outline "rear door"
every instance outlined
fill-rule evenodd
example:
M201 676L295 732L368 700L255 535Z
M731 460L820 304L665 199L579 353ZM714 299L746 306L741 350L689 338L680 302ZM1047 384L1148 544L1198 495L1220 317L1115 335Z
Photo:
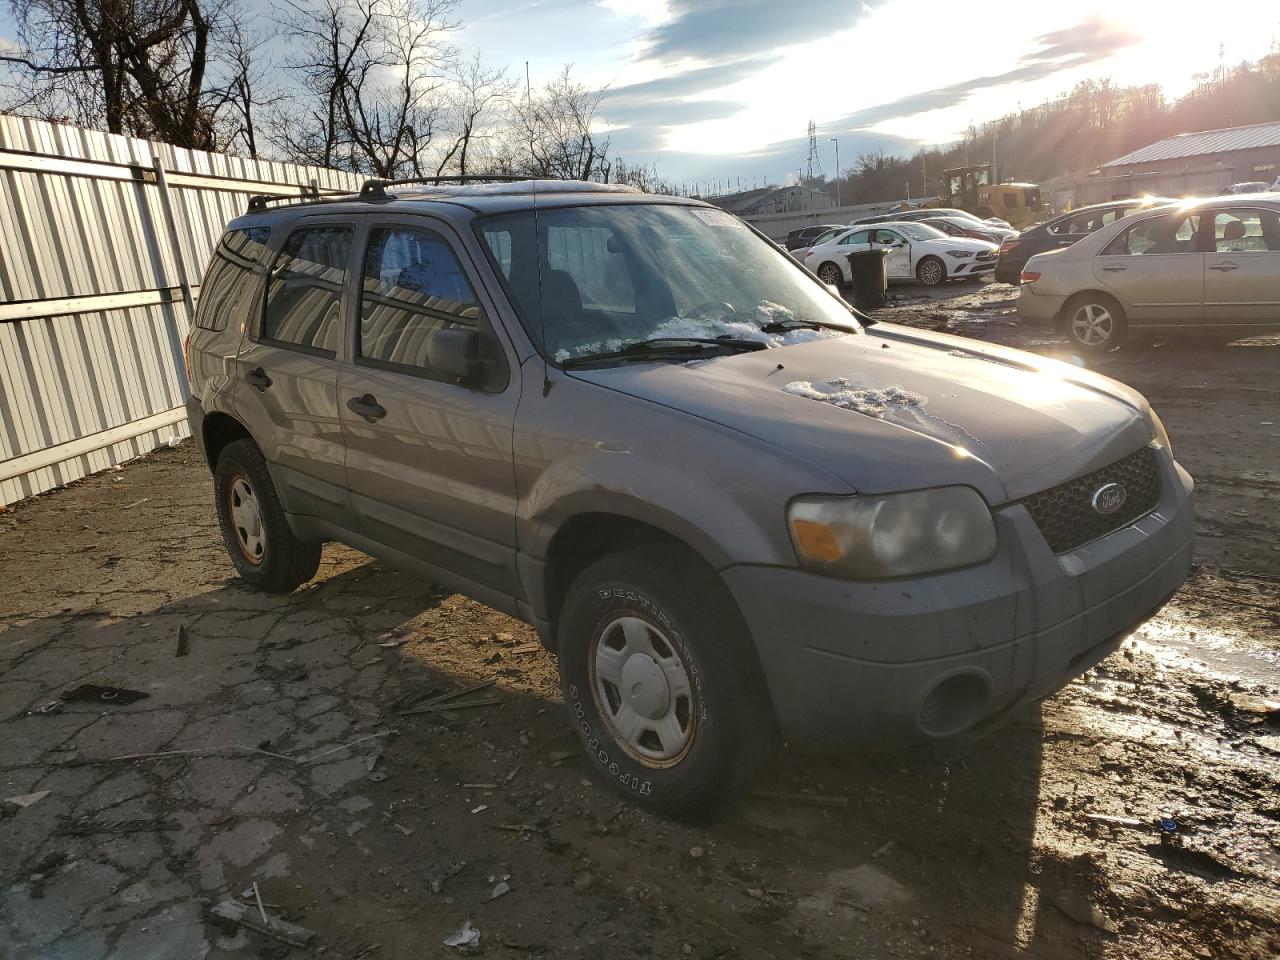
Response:
M342 295L355 230L351 220L328 219L302 220L285 237L267 275L263 299L233 366L235 407L271 465L273 479L289 512L342 522L348 514L343 439L337 404L338 363L341 350Z
M1148 217L1138 221L1115 237L1094 260L1094 277L1120 301L1130 322L1137 325L1178 325L1200 322L1204 309L1204 254L1200 251L1198 234L1200 222L1200 212L1179 212Z
M1280 323L1280 217L1274 209L1233 207L1206 210L1206 217L1212 217L1210 251L1205 260L1205 321L1229 323Z
M489 319L494 308L480 296L473 267L457 237L446 224L422 216L405 219L371 219L353 275L361 282L350 343L352 362L344 367L338 396L347 445L346 468L353 507L366 533L376 540L506 596L520 596L515 573L515 487L512 457L514 414L519 392L519 379ZM479 382L464 385L431 365L427 348L435 330L473 328L481 332L486 372Z

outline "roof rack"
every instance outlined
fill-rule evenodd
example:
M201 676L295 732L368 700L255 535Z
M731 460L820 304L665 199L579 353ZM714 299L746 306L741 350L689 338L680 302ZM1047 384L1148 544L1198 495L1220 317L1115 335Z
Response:
M505 183L514 183L529 180L528 176L490 175L462 175L460 176L435 176L394 179L368 179L362 186L359 193L360 200L382 200L387 199L386 187L413 184L426 184L437 186L444 184L461 184L490 182Z
M307 185L299 185L300 191L299 196L287 195L254 195L250 197L248 204L248 213L267 209L268 205L279 202L315 202L321 199L317 181L313 180Z

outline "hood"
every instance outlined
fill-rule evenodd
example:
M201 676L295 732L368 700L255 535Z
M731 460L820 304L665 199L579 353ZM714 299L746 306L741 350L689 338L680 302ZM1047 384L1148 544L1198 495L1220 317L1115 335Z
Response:
M947 237L945 238L931 238L928 242L936 244L945 244L948 249L966 250L976 252L986 252L998 248L999 244L990 241L968 237Z
M971 484L995 505L1024 497L1105 465L1141 447L1152 438L1144 400L1137 393L1107 379L1061 363L960 338L877 324L871 331L686 364L640 363L572 371L572 377L684 412L746 434L824 467L862 493L881 493L951 484Z

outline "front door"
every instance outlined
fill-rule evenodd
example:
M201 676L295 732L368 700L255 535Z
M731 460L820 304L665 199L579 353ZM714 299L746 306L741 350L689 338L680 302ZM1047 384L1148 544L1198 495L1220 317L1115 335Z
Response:
M1213 236L1205 264L1205 322L1242 323L1280 322L1280 217L1273 209L1235 208L1213 210Z
M1139 221L1113 239L1094 260L1094 277L1120 301L1130 322L1135 325L1197 323L1203 316L1205 255L1199 251L1199 213L1173 213L1150 217Z
M339 387L340 411L347 443L347 475L354 510L369 537L506 596L520 596L515 573L515 488L512 458L514 415L520 384L489 322L463 256L446 226L416 217L412 222L371 221L358 269L361 285L351 341L352 363L344 367ZM431 365L429 345L436 330L472 328L481 332L486 372L477 382L464 384Z
M353 237L352 223L308 221L287 236L269 272L260 316L251 317L248 336L234 363L233 405L271 465L273 479L288 512L342 521L348 511L343 445L337 395L342 293Z
M889 250L886 268L888 277L896 279L909 279L914 277L910 245L906 238L894 230L886 229L876 229L873 239L873 245L878 248Z

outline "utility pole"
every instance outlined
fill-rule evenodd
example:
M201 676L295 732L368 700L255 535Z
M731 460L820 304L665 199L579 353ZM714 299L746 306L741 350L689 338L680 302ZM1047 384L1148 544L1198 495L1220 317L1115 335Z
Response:
M529 61L525 60L526 74L526 94L527 102L531 102L531 91L530 74Z
M835 198L837 207L841 206L840 166L839 157L839 147L837 138L827 138L834 144L835 154L835 184L836 196Z

